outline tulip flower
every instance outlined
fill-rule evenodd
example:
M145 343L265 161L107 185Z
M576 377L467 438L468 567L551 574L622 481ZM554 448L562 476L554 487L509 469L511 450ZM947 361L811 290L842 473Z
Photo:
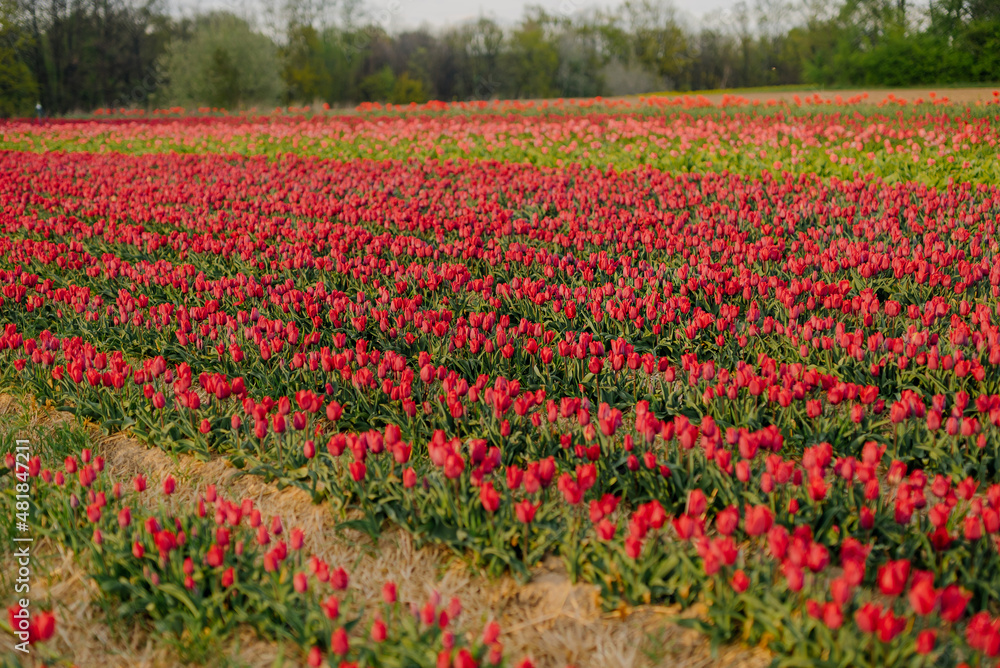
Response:
M871 603L866 603L859 608L855 613L854 619L859 629L865 633L874 634L879 628L879 622L881 618L882 609L881 606Z
M914 572L914 580L907 595L908 599L913 610L920 615L928 615L933 611L938 599L938 593L933 586L933 573Z
M730 583L734 591L738 593L742 593L746 591L750 584L750 580L743 570L737 570L733 576Z
M331 652L339 656L344 656L349 652L350 648L348 638L346 632L343 628L338 628L332 633L330 644Z
M760 505L752 507L748 505L745 509L744 529L748 535L753 536L761 535L767 533L771 527L773 520L773 514L767 506Z
M34 622L37 642L45 642L51 639L54 635L56 627L56 618L52 611L39 611L35 616Z
M964 613L967 605L972 595L957 585L952 584L944 588L940 593L940 614L943 619L953 623L959 621Z
M932 630L924 630L917 635L916 644L916 649L918 654L925 655L930 654L935 648L937 637L936 631Z
M910 562L907 560L898 560L888 562L879 568L878 575L878 585L882 593L889 596L897 596L902 593L909 577L910 569Z
M535 515L540 506L540 503L532 504L530 501L524 500L515 505L516 516L519 522L526 524L530 524L534 521Z
M490 482L487 482L480 487L480 499L484 509L489 513L495 513L499 507L500 501L499 494Z

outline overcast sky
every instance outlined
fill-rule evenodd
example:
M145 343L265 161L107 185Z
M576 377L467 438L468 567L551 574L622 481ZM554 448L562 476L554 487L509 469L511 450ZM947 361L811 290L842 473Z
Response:
M484 16L492 18L505 25L513 24L522 16L526 6L539 5L552 15L572 15L588 9L598 8L609 9L621 4L621 0L361 0L360 5L382 26L393 32L425 25L435 29L458 24ZM188 15L200 10L217 9L229 9L241 14L254 13L260 2L268 3L276 0L167 0L174 11ZM735 4L737 0L672 0L685 22L696 24L703 18L712 19Z

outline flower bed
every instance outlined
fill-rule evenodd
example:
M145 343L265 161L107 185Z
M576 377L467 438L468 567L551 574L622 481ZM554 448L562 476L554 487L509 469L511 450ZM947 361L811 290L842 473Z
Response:
M977 664L999 655L1000 409L1000 269L997 264L1000 187L989 184L996 141L996 120L935 113L896 117L859 139L861 121L814 115L704 117L681 152L701 172L710 165L710 137L742 136L799 157L781 133L808 147L792 172L724 161L734 172L675 173L587 166L609 159L629 168L652 147L624 129L598 161L573 144L590 116L411 116L346 121L356 148L380 132L378 156L419 155L452 125L500 133L537 133L539 141L507 144L502 162L477 160L459 132L439 141L449 160L329 160L317 155L333 121L279 120L266 126L289 152L273 159L213 151L255 152L236 120L67 124L32 132L37 139L127 152L0 153L4 215L0 223L0 383L25 389L110 430L124 430L168 451L227 457L234 465L344 510L344 526L374 534L399 525L421 542L445 545L491 571L525 574L545 555L559 555L573 578L599 585L606 608L653 603L703 604L705 614L688 621L718 642L741 640L809 665ZM123 614L138 609L174 632L246 623L326 656L341 656L335 629L353 630L322 613L328 582L289 542L279 559L269 530L245 507L209 497L188 515L114 522L128 501L94 487L97 464L38 462L40 500L60 541L96 553L94 576L122 601ZM366 641L344 659L373 665L412 643L432 663L442 650L458 665L489 665L494 639L452 648L447 628L391 610L381 613L394 649ZM874 165L917 165L938 188L911 172L843 178L808 173L817 155L862 155L872 148ZM154 141L179 141L186 126L205 141L195 156L161 151ZM677 127L654 115L622 116L615 121L640 133ZM232 533L245 532L243 555L216 534L239 507ZM956 161L912 162L930 144ZM562 149L567 165L537 159L536 149ZM921 138L901 151L887 136Z

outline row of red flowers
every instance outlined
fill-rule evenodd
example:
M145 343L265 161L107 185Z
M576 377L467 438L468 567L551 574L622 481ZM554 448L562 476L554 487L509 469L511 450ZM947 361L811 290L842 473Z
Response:
M492 163L331 162L291 156L275 161L218 156L6 155L0 221L1 379L113 429L125 429L163 448L228 457L234 464L360 513L345 524L378 534L387 522L471 556L495 571L525 572L545 554L559 554L572 575L598 584L609 608L623 602L704 602L712 636L766 642L777 652L856 665L928 659L944 664L986 660L1000 651L994 582L999 571L1000 488L993 484L1000 456L1000 343L995 318L1000 272L992 264L1000 190L797 177L673 176L647 169L624 173L573 166L561 170ZM162 517L147 539L121 542L122 563L174 554L178 530ZM105 505L85 491L66 501L92 545L109 546ZM93 468L68 459L60 468L37 460L31 472L57 487L93 484ZM288 557L264 523L251 528L263 573L277 573ZM170 573L182 591L200 590L201 555ZM940 143L923 118L876 130ZM992 128L969 121L960 140L990 145ZM312 575L291 572L288 591L312 595ZM236 127L227 122L192 126L221 141ZM205 544L204 560L225 558L225 549ZM773 116L752 129L765 134L776 130ZM722 132L712 119L694 133Z

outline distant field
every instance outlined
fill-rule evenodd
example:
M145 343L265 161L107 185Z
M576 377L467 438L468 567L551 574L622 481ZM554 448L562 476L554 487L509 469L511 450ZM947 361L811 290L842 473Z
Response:
M910 102L946 98L953 103L965 104L995 100L994 91L1000 90L1000 83L988 86L978 87L964 87L932 86L894 89L886 88L865 89L861 88L838 90L822 89L806 86L787 86L683 92L666 92L655 94L660 96L679 97L686 95L694 97L704 97L713 103L721 103L724 97L738 96L752 101L757 100L764 102L768 100L791 102L797 97L802 98L817 94L826 99L840 98L846 100L854 97L867 95L866 102L876 104L895 99Z

